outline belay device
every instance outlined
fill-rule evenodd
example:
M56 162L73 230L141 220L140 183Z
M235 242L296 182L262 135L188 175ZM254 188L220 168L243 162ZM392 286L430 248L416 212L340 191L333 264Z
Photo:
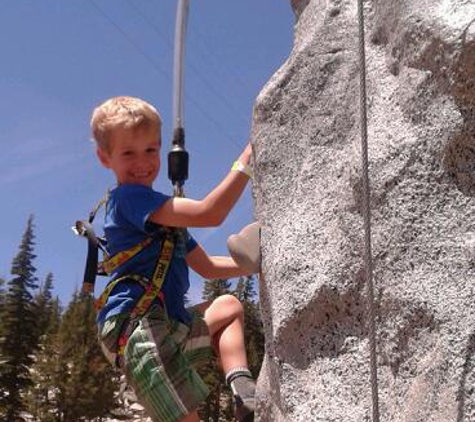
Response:
M185 42L189 4L189 0L178 0L174 46L174 80L173 103L173 131L172 146L168 156L168 176L174 186L174 196L184 196L183 186L188 177L189 155L185 148L185 132L183 118L183 101L184 71ZM100 208L106 204L108 197L108 193L90 213L88 219L77 221L72 229L76 234L88 238L88 249L83 282L83 292L92 293L97 275L106 276L109 272L106 268L110 262L119 261L113 257L108 257L106 240L96 235L92 224L95 217ZM148 238L122 255L129 255L137 253L152 241ZM103 254L103 260L99 262L99 248ZM178 236L182 235L181 231L176 230Z

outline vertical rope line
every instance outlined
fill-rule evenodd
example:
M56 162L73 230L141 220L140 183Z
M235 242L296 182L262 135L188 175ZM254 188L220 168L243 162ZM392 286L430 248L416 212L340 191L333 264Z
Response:
M372 411L373 415L373 422L379 422L379 407L376 346L374 297L372 253L371 242L371 220L370 197L369 166L368 154L367 115L366 74L365 45L364 10L363 4L363 0L358 0L359 46L360 86L360 105L362 160L363 198L362 204L363 208L365 243L365 266L368 294L368 303L369 307L368 318L368 325L370 348L371 382L373 407Z

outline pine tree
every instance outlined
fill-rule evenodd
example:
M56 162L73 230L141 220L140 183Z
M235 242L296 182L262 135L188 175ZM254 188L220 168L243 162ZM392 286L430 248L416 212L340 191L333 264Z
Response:
M44 335L48 329L50 322L52 312L53 302L52 292L53 288L53 275L50 271L47 275L44 282L40 288L39 293L35 297L35 301L37 309L38 334L40 337Z
M6 294L4 289L5 283L4 279L0 278L0 368L6 360L5 356L4 356L2 344L4 343L5 339L5 327L4 310L5 298ZM0 417L3 413L2 408L3 407L2 402L2 398L4 395L3 386L0 380Z
M235 290L235 294L238 299L242 302L244 306L249 303L254 303L254 300L257 295L254 286L255 280L254 282L254 277L255 276L251 275L246 277L240 277Z
M28 412L32 415L34 419L43 422L53 422L57 420L57 413L54 398L56 390L56 381L60 375L58 334L61 320L61 306L58 298L52 299L53 277L52 273L48 273L44 283L35 299L38 310L38 334L40 337L39 347L31 373L33 384L25 396Z
M46 334L51 334L56 335L58 334L61 322L62 309L59 297L56 296L52 301L49 322Z
M231 284L232 283L225 279L215 279L211 280L205 280L204 287L202 295L202 300L213 300L217 298L222 295L230 293Z
M33 264L35 258L34 249L33 216L30 216L20 246L19 251L12 263L11 273L12 277L8 282L8 286L3 305L3 334L0 345L2 360L0 367L0 419L8 421L23 421L22 412L26 409L22 393L31 385L30 368L34 361L33 356L38 346L36 317L37 316L32 293L37 287L36 269Z
M0 311L1 309L2 311L5 298L5 289L4 291L5 285L5 280L2 278L0 278Z
M4 315L3 317L5 298L5 292L4 288L6 281L2 278L0 278L0 346L1 346L2 342L4 326ZM2 354L1 347L0 348L0 362L2 362Z
M75 294L63 316L58 338L59 346L59 357L61 377L56 380L57 392L55 399L60 421L76 422L83 419L88 420L104 417L115 405L115 393L118 389L117 376L112 366L105 360L97 340L97 333L95 323L95 314L92 297Z

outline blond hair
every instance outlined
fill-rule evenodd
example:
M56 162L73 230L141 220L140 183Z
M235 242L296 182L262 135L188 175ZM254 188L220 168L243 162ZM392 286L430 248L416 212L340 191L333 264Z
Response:
M98 147L108 152L111 138L115 129L122 129L135 130L141 128L153 129L159 131L161 126L161 119L159 114L155 108L145 101L138 98L125 96L119 96L110 98L95 108L92 115L90 123L94 140L96 141Z

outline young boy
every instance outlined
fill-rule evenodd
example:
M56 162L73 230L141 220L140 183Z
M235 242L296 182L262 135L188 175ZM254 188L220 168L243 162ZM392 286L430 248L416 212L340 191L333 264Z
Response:
M119 366L154 422L199 422L197 408L207 396L208 389L193 367L217 356L234 395L236 420L249 422L254 420L254 382L248 369L243 334L243 308L239 301L231 295L224 295L212 302L196 306L192 316L184 307L184 297L189 287L188 266L205 278L230 278L247 274L229 257L209 256L186 231L181 230L181 235L174 235L175 244L172 257L160 292L144 315L138 318L133 318L134 308L152 278L164 244L164 227L178 228L218 226L224 220L243 192L250 176L249 167L251 147L247 145L230 172L214 190L201 200L171 197L153 190L152 186L160 171L161 121L158 113L151 105L140 99L129 97L113 97L94 109L90 125L97 145L97 155L103 166L113 171L117 179L117 187L111 190L106 205L104 230L110 257L128 250L151 236L155 236L149 245L112 271L112 280L119 280L111 290L97 317L101 345L108 359Z

